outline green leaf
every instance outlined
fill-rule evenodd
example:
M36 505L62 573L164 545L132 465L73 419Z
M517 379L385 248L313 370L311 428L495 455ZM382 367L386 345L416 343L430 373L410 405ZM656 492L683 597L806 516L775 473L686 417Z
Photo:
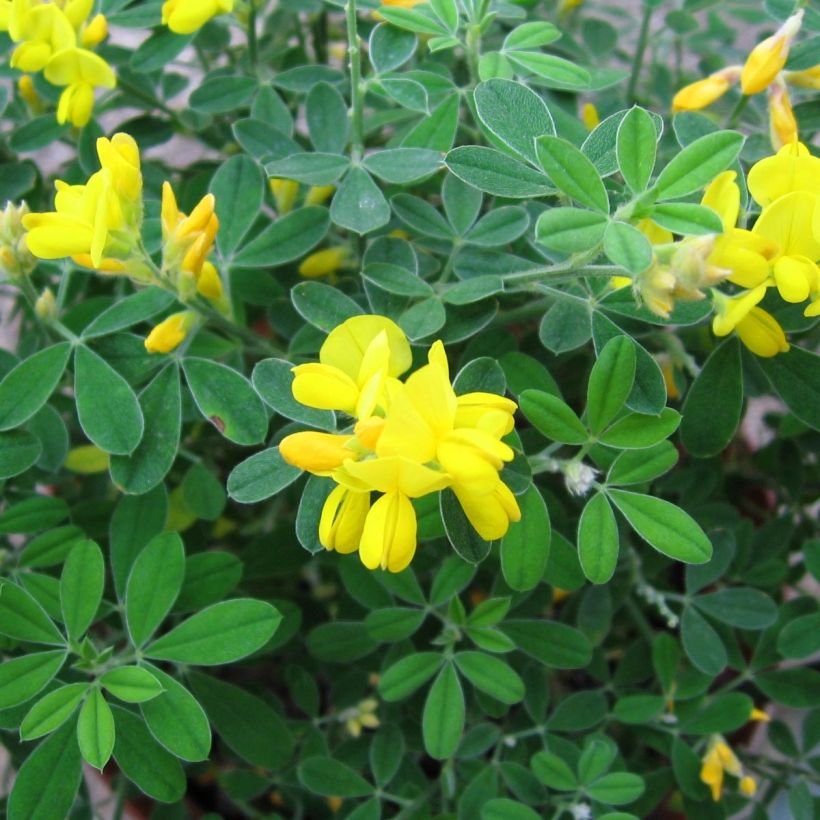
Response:
M681 438L684 447L694 456L703 458L715 455L729 445L739 425L743 406L743 382L740 345L736 337L732 336L721 343L709 357L688 392L682 409ZM720 407L720 413L715 412L716 407Z
M301 784L311 793L326 796L336 796L342 798L364 797L373 793L374 787L349 766L330 757L317 756L307 758L300 763L298 769L298 777Z
M530 767L538 779L548 788L559 791L574 791L578 785L577 778L572 770L563 759L556 754L546 751L540 751L533 756L530 762Z
M536 820L541 816L528 806L508 798L493 798L482 805L480 814L481 820Z
M750 588L734 587L695 597L691 600L699 609L717 620L742 629L761 630L770 626L777 620L777 607L772 599L761 591Z
M19 769L7 805L7 820L37 820L41 818L66 817L70 815L82 778L82 762L74 723L62 727L34 749Z
M60 599L63 618L70 640L79 641L93 622L102 600L105 581L105 562L100 548L94 541L84 540L74 546L65 561L60 581Z
M595 584L606 584L613 576L617 562L619 550L619 535L614 513L609 502L604 493L598 492L587 502L580 517L578 529L578 548L581 565L587 578Z
M643 779L638 775L626 772L612 772L604 776L594 783L586 787L589 795L595 800L612 805L620 805L631 803L643 794L645 787Z
M465 242L483 247L498 247L513 242L527 231L530 223L529 213L519 206L504 206L496 209L484 215L465 236Z
M137 786L144 794L161 802L172 803L180 800L185 793L186 783L185 774L179 761L154 740L142 720L134 714L119 707L113 707L112 711L115 719L116 737L113 753L116 762L123 774Z
M239 119L233 123L232 130L237 141L252 158L264 163L271 163L301 153L302 147L288 136L292 133L292 123L285 121L285 115L290 119L290 113L286 107L284 112L272 114L278 120L279 125L252 117ZM269 87L265 87L272 95L276 93ZM260 99L258 93L256 99Z
M0 515L0 534L25 534L49 528L66 518L69 513L69 507L62 498L36 495L7 506Z
M175 302L174 295L159 287L150 286L122 299L117 301L97 316L83 329L82 338L87 339L95 338L121 331L141 322L151 318L167 308Z
M535 149L535 138L556 133L552 117L546 104L541 97L522 83L504 79L496 78L479 84L474 91L476 112L481 123L502 143L524 159L537 166L538 161Z
M216 550L190 555L186 560L183 586L173 607L173 611L188 612L203 608L227 597L239 583L243 572L243 564L236 556L229 552Z
M218 168L211 181L210 191L215 197L215 209L219 224L216 241L219 252L223 257L229 257L237 248L260 212L264 194L264 179L259 166L248 156L240 154L228 159Z
M478 689L505 704L519 703L523 699L525 690L523 681L515 670L504 661L497 657L480 652L468 651L457 653L454 657L455 663L461 673Z
M275 495L300 477L302 473L300 469L285 462L280 453L278 447L273 447L255 454L236 466L228 476L227 489L229 496L239 503L248 504L257 502Z
M406 184L423 179L437 172L442 167L442 157L440 152L422 148L401 147L378 151L367 156L363 164L374 175L387 182L397 184Z
M115 728L113 715L111 709L99 689L95 687L91 689L87 698L80 711L79 719L77 727L77 735L80 751L83 759L93 767L101 771L110 759L115 744Z
M347 170L350 164L349 158L341 154L317 152L313 153L299 152L266 164L266 171L269 177L291 179L310 185L322 185L335 184Z
M0 583L0 634L16 640L62 646L65 642L64 638L41 606L30 594L20 587L3 579Z
M181 428L182 404L179 374L176 364L168 364L139 395L140 408L145 422L145 430L142 440L133 452L126 456L113 456L110 461L110 471L113 482L125 492L139 494L147 492L159 484L170 470L177 456Z
M559 669L577 669L585 667L590 661L592 656L592 646L588 638L579 630L561 623L537 620L518 619L506 620L499 625L500 629L513 640L517 648L547 666Z
M649 723L659 716L663 711L665 707L664 697L660 695L645 695L637 694L622 697L618 699L612 713L615 720L628 725L639 725Z
M15 431L11 432L0 433L0 480L13 477L26 471L38 461L43 449L41 441L29 432L23 431Z
M434 652L419 652L407 656L394 663L381 675L378 686L381 697L388 702L394 702L408 697L427 682L439 669L443 662L442 656Z
M281 614L271 605L262 601L247 598L223 601L213 605L187 619L149 645L144 651L145 657L194 665L216 665L234 662L259 650L272 636L281 621Z
M421 34L444 35L448 33L437 18L425 8L417 9L409 9L388 6L380 10L380 15L389 23L399 28Z
M18 364L0 381L0 430L9 430L22 424L32 417L45 403L59 382L65 369L71 349L69 342L62 342L41 350Z
M728 733L736 730L748 723L754 706L754 702L749 695L735 692L730 692L718 695L707 704L685 718L681 724L681 733L705 735L715 733Z
M154 537L141 551L131 567L126 588L125 611L128 629L133 645L140 648L153 634L171 609L180 591L185 573L185 554L183 542L177 532L164 532Z
M612 421L623 406L633 387L636 365L635 347L630 338L626 336L616 336L607 343L600 352L590 375L587 393L587 418L592 432L598 434Z
M671 503L662 499L618 489L609 489L608 495L636 532L654 548L671 558L693 564L705 563L712 556L712 546L708 538L698 524L683 510Z
M160 744L174 755L184 760L193 762L207 760L211 746L211 731L205 711L193 695L177 680L154 666L144 662L145 667L160 684L163 690L158 696L142 703L140 707L142 715L151 733Z
M451 555L443 560L440 567L437 571L430 589L429 600L433 606L441 606L455 596L462 592L476 574L476 567L464 561L458 555Z
M65 661L65 652L61 650L35 652L5 661L0 666L0 709L6 709L26 702L39 693L57 674Z
M417 38L410 33L385 23L380 23L372 29L368 43L368 56L377 73L385 73L400 67L415 53L417 45Z
M505 50L528 49L537 49L558 39L562 36L558 28L551 22L537 21L530 21L517 26L505 36L503 46Z
M362 278L370 282L389 293L412 298L425 298L434 294L433 288L424 280L417 275L398 265L380 262L367 264L362 271Z
M548 509L541 493L533 484L518 501L521 511L521 520L510 524L510 528L501 541L501 563L504 579L510 588L517 591L525 591L535 588L541 580L548 561L551 535L551 527Z
M301 282L291 289L291 300L296 311L311 324L328 334L336 327L347 319L363 313L361 307L349 297L334 287L317 282Z
M364 620L368 632L375 640L392 642L406 639L416 632L420 627L426 616L422 610L406 607L389 607L368 613Z
M585 209L566 207L556 207L543 211L537 221L535 230L537 241L547 247L568 254L589 250L602 242L608 225L607 217L603 214Z
M709 207L692 203L664 203L654 206L650 215L651 219L661 227L678 234L687 235L718 234L723 233L723 226L719 215Z
M190 44L193 38L193 34L185 35L177 34L162 26L141 43L131 55L129 65L132 70L139 73L150 73L162 69L171 64L176 57Z
M330 211L330 217L334 224L361 235L371 232L385 225L390 220L390 208L383 194L370 175L362 167L355 167L350 170L342 181L332 200Z
M642 232L628 223L613 220L607 227L604 236L604 252L610 261L634 274L638 274L644 271L653 263L653 252L650 242Z
M669 441L663 441L649 448L640 450L622 452L610 466L606 483L614 485L624 485L637 484L651 481L667 472L677 463L679 456L677 449Z
M440 510L447 537L455 552L463 559L472 564L477 564L484 560L490 552L491 543L482 539L472 526L453 492L447 489L440 493Z
M333 663L348 663L371 654L379 645L370 635L363 623L356 621L333 621L318 625L310 631L307 637L307 645L311 655L322 661Z
M573 410L560 397L538 390L523 390L519 397L519 404L522 412L538 431L551 440L567 444L581 445L588 441L589 433Z
M619 170L617 155L617 132L621 123L629 112L624 110L616 112L603 120L587 137L583 143L581 150L593 163L602 177L610 176ZM649 112L656 132L656 141L660 138L663 128L663 118L657 114Z
M268 415L262 402L247 379L231 367L204 358L186 358L183 365L187 382L197 406L204 417L209 421L228 439L238 444L250 445L264 441L268 426Z
M459 120L459 94L449 94L427 117L422 117L418 123L402 140L402 145L406 147L421 147L444 152L449 151L454 142Z
M276 220L238 250L231 262L232 268L262 268L279 266L303 257L319 243L327 233L330 223L327 208L312 206L298 209Z
M468 184L484 192L497 196L512 198L528 198L542 196L550 192L549 182L543 174L495 149L478 146L461 146L450 151L445 158L447 166L454 175Z
M678 428L682 417L678 412L670 408L665 408L659 416L646 415L637 413L631 413L614 422L599 438L600 442L605 445L622 449L646 449L654 446L666 439Z
M597 170L590 160L577 148L568 141L558 137L544 136L536 139L536 149L539 162L552 181L560 190L580 203L605 214L609 213L609 202L607 193L602 180Z
M231 112L247 103L251 98L258 87L257 82L255 78L240 76L219 76L206 79L194 89L189 99L188 104L192 110L203 113L222 113Z
M121 666L110 670L102 675L99 680L101 685L113 696L125 702L132 703L141 703L157 697L164 691L161 684L153 674L147 670L137 666Z
M186 507L200 519L211 521L216 521L221 515L226 505L227 497L222 481L207 467L202 463L191 465L186 473L182 486L183 495Z
M789 351L770 358L757 358L756 360L765 373L773 387L796 417L816 430L820 430L820 356L806 349L793 346Z
M432 757L441 760L452 757L458 746L463 732L465 719L465 708L463 691L457 674L452 664L447 662L441 670L429 691L425 702L422 719L422 727L425 751Z
M744 143L744 137L736 131L719 131L699 138L682 149L660 173L652 190L657 200L676 199L690 194L703 188L736 159Z
M777 640L777 650L783 657L791 659L799 659L808 658L820 650L820 613L816 612L799 617L785 625L778 635ZM1 672L4 667L0 667Z
M30 741L51 733L61 726L74 712L86 694L89 686L85 683L75 683L61 686L47 694L35 703L26 714L20 725L20 739L26 741Z
M343 97L337 89L328 83L321 82L313 86L307 96L305 103L305 113L309 136L313 145L317 151L325 151L331 153L342 153L347 145L349 126L347 107Z
M462 395L473 392L482 392L503 395L506 390L506 378L500 365L496 359L488 356L481 356L470 361L460 369L453 381L453 388L457 395Z
M650 178L655 164L657 136L654 123L650 115L642 108L635 106L624 116L618 127L616 141L616 153L619 169L627 184L634 194L640 193L645 189Z
M723 643L718 634L710 624L699 614L695 608L690 606L685 608L682 615L680 628L681 640L684 651L695 667L705 674L715 677L725 668L728 661L727 653Z
M253 765L276 771L284 767L289 761L293 752L293 742L289 730L280 716L264 701L238 687L201 673L195 673L189 678L194 693L203 706L213 727L223 741L239 756Z
M820 673L816 669L806 668L785 668L755 675L754 681L758 688L769 698L783 705L798 709L813 708L820 705Z
M561 90L577 90L588 88L590 84L590 74L586 70L572 62L551 54L534 51L513 50L506 53L507 58L526 71L531 72L539 78L536 84Z
M98 355L83 345L77 347L75 355L75 391L77 411L80 424L87 437L102 450L117 455L127 455L135 450L143 435L144 422L139 403L133 391L123 377Z

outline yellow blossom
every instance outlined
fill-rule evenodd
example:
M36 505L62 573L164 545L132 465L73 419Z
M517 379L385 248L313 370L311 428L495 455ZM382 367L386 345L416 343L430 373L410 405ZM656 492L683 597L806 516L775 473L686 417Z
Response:
M34 83L30 75L24 75L18 79L17 85L20 96L29 106L33 110L38 110L41 106L41 100L34 87Z
M331 276L350 262L351 252L349 246L335 246L312 253L303 260L299 266L298 270L301 276L308 278L318 278L324 276Z
M71 122L76 127L84 127L90 119L94 101L94 87L114 88L116 84L115 74L107 62L98 55L86 49L73 47L61 50L53 56L45 67L44 75L48 81L54 85L66 87L58 101L57 120L61 123Z
M370 492L353 490L340 485L333 489L324 503L320 518L318 534L320 543L328 550L349 554L358 550L365 521L370 508Z
M355 707L345 710L342 715L347 731L354 737L360 737L363 728L375 729L381 724L376 713L378 706L378 701L374 698L368 698L359 702Z
M181 311L170 316L154 327L144 341L145 349L150 353L168 353L172 351L182 343L196 323L196 314L191 311Z
M304 203L307 206L311 206L322 205L332 196L336 189L336 185L324 185L320 186L311 186L306 193Z
M269 181L269 187L274 198L277 212L280 216L289 213L292 209L299 192L299 183L294 180L281 178L271 178Z
M764 710L757 708L753 708L750 714L749 719L750 721L769 722L771 719L768 713Z
M810 68L799 71L784 71L783 75L787 83L800 87L812 89L816 90L820 89L820 63Z
M703 79L688 85L678 91L672 99L672 112L700 110L710 105L726 93L740 78L741 66L729 66L714 73Z
M0 272L12 280L27 276L36 265L36 261L28 247L25 236L25 219L29 211L28 205L24 202L18 205L8 201L0 215Z
M600 122L600 117L594 104L590 102L586 102L582 105L581 112L581 119L583 123L588 130L593 130Z
M26 72L42 71L54 54L76 45L76 35L71 23L65 13L54 3L35 4L28 0L12 0L7 29L12 40L19 44L11 55L10 66Z
M313 431L304 431L288 435L281 442L279 446L280 453L286 462L317 475L329 475L345 461L357 458L357 453L349 446L356 437L349 435L342 435Z
M747 95L758 93L767 88L783 68L788 57L791 43L801 27L803 16L802 9L785 21L775 34L759 43L748 56L742 70L740 80L743 93Z
M212 18L221 14L231 12L234 6L234 0L165 0L162 6L162 22L172 31L179 34L189 34L196 31Z
M778 322L767 312L757 306L765 294L767 288L765 284L733 297L713 292L715 307L712 329L715 336L726 336L734 330L746 347L758 356L769 357L788 351L789 345L784 333Z
M747 185L752 196L761 207L765 207L786 194L798 191L804 191L816 194L820 193L820 158L811 155L806 146L800 143L793 143L782 147L774 156L766 157L753 165L747 176Z
M81 35L81 43L84 48L93 48L98 45L106 39L108 35L108 26L106 17L102 14L97 14L83 29Z
M768 101L770 132L770 139L773 147L778 150L784 146L796 143L798 136L798 125L793 110L785 82L778 77L768 88Z

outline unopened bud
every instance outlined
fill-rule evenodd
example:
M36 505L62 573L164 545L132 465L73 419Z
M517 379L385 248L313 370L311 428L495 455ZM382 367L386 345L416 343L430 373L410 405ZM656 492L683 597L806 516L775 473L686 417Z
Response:
M103 14L97 14L86 26L83 31L81 37L82 46L88 49L92 49L108 37L108 26L106 18Z
M56 300L51 288L45 288L36 301L35 306L35 311L38 317L47 322L53 321L56 317L57 313Z

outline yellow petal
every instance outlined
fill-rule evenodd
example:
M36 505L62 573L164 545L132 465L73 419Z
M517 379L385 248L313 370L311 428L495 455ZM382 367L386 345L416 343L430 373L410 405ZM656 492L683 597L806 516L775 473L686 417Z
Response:
M722 96L737 80L738 72L734 66L730 71L724 70L717 72L703 79L686 86L678 91L673 98L672 105L672 112L700 110L710 105Z
M319 541L327 550L334 550L346 554L358 550L365 519L370 508L370 493L352 491L342 486L337 486L329 495L323 506L319 524Z
M734 228L738 219L740 208L740 189L735 181L736 177L736 171L725 171L717 176L707 187L701 201L702 205L712 208L720 217L725 231Z
M390 492L379 498L372 506L365 521L359 549L359 554L364 565L370 569L382 568L394 572L399 572L407 567L412 559L416 548L417 523L414 509L408 497L398 492Z
M792 303L799 303L808 299L810 293L818 278L818 269L814 262L804 257L790 256L784 256L777 260L773 268L774 279L781 297L786 301Z
M721 294L717 294L715 303L716 311L712 324L713 333L718 336L724 336L731 332L765 296L766 285L761 285L735 297L726 297Z
M409 497L414 498L438 491L449 485L451 479L448 475L407 458L392 456L345 463L344 472L365 487L382 493L398 492Z
M779 254L791 256L805 256L813 261L820 258L820 239L813 234L813 218L818 199L816 195L803 191L786 194L765 207L753 228L753 233L772 241L777 245Z
M353 440L353 436L310 431L304 431L288 435L280 442L279 449L283 458L292 465L319 475L328 475L347 460L356 458L356 454L346 446Z
M392 321L386 317L373 315L363 315L350 318L333 330L325 341L320 351L320 360L322 364L334 366L351 377L354 381L358 381L359 373L364 354L370 344L382 331L386 332L390 353L388 367L388 375L396 377L407 371L413 361L409 344L403 331Z
M465 488L454 484L453 489L460 504L472 526L484 540L491 541L502 537L507 531L511 522L520 520L521 514L516 500L507 486L499 478L492 493L484 494L473 493Z
M309 278L316 278L329 275L337 271L348 263L350 256L350 249L344 245L321 250L311 254L303 260L298 269L300 275Z
M789 55L790 45L800 28L803 16L802 8L798 13L789 17L775 34L759 43L748 56L742 70L740 80L743 93L747 95L758 93L768 87L783 68Z
M44 74L47 80L54 85L63 86L75 83L84 82L96 87L114 88L116 84L116 78L112 69L106 61L95 53L86 49L70 48L58 52L49 61L44 70Z
M750 193L758 204L764 207L784 195L796 191L807 191L816 194L820 189L820 159L811 155L805 145L798 143L782 146L775 156L764 158L753 165L747 176L747 183Z
M108 470L109 464L109 454L104 452L94 445L83 445L72 448L67 454L64 465L70 471L81 474L91 474L104 472Z
M661 227L649 218L644 218L637 223L637 227L650 241L653 245L658 244L666 244L673 241L673 234L667 229ZM615 279L622 279L626 281L614 285L618 287L631 284L632 281L630 277L613 277L613 285Z
M756 355L763 357L772 357L782 352L787 352L790 346L781 326L771 315L762 309L755 307L737 325L736 330L739 337L745 346Z
M291 368L293 373L292 392L295 399L306 406L322 409L340 410L350 414L354 413L359 396L359 390L355 382L348 375L337 368L320 363L308 363Z

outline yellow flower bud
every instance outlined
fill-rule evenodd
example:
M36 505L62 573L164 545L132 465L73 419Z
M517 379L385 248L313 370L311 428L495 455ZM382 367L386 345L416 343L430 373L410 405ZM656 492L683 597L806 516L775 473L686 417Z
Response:
M38 317L46 321L53 320L56 316L56 302L54 294L50 288L45 288L35 302L35 312Z
M738 81L741 71L740 66L729 66L681 89L675 95L672 102L672 112L700 110L710 105L722 96L733 85Z
M787 83L801 87L817 90L820 89L820 63L810 68L800 71L784 71L783 76Z
M328 475L347 460L356 458L356 454L348 446L355 437L348 435L340 435L311 431L303 431L286 436L280 443L279 450L285 461L301 469L320 475Z
M739 788L742 794L747 797L751 797L755 795L757 790L757 784L753 777L747 775L740 779Z
M754 721L765 722L769 722L771 719L768 713L764 710L757 708L753 708L749 716L749 720Z
M333 274L346 265L350 258L350 249L346 246L337 246L318 251L305 258L299 266L299 274L307 278L316 278Z
M269 181L269 187L274 198L277 212L280 216L289 213L292 209L299 192L299 183L294 180L278 178L271 178Z
M109 466L109 454L101 450L94 445L81 445L70 450L67 455L63 466L70 471L80 474L92 474L106 472Z
M81 42L84 48L90 49L100 44L108 35L108 26L106 17L102 14L97 14L84 28L81 35Z
M790 145L798 141L798 125L792 107L790 99L785 83L781 78L777 78L768 88L768 100L770 135L772 145L776 152L785 145Z
M39 109L41 104L41 100L34 87L33 78L27 74L20 77L17 84L19 94L24 101L33 109Z
M804 11L801 9L785 21L775 34L759 43L749 55L742 69L740 80L743 93L749 95L761 92L768 87L783 68L788 58L791 43L801 27Z
M322 205L332 196L336 189L335 185L326 185L322 186L311 186L306 194L304 202L305 206L318 205Z
M594 104L590 102L587 102L582 105L581 114L581 119L583 123L588 130L593 130L600 122L600 116Z
M211 300L216 300L220 298L223 292L222 283L218 272L215 266L209 261L204 261L201 272L197 280L197 292Z
M178 34L190 34L196 31L215 16L232 11L234 6L234 0L166 0L162 6L162 23L168 26L170 30Z
M173 351L186 338L196 321L196 314L192 311L182 311L170 316L154 327L144 342L145 349L151 353L167 353Z

